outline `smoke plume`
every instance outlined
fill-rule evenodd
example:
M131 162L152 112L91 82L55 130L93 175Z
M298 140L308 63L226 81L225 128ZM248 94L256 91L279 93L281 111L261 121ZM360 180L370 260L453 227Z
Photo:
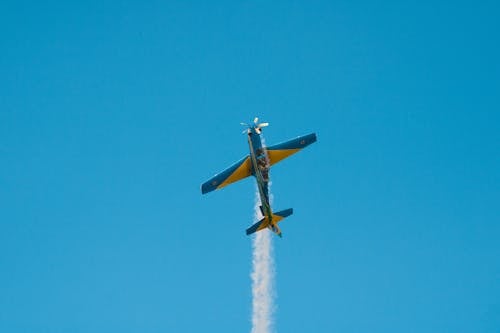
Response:
M252 256L252 271L251 275L252 283L252 328L251 333L271 333L273 322L272 318L274 309L274 266L272 242L272 233L267 229L256 232L252 242L253 255ZM260 203L259 194L257 190L256 194L255 213L255 217L258 222L262 217L259 207Z

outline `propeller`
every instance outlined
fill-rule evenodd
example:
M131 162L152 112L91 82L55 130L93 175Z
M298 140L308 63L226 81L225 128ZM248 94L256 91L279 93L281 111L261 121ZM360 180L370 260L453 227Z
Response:
M256 130L256 131L259 135L261 133L261 129L264 127L270 126L268 122L260 123L258 125L258 119L259 121L258 117L255 117L254 122Z
M254 121L254 126L257 133L260 134L263 127L265 127L269 126L269 123L267 122L262 123L258 123L259 118L257 117L255 117L253 123ZM250 125L246 123L241 122L240 124L249 128L250 128ZM248 133L248 130L244 130L243 133Z

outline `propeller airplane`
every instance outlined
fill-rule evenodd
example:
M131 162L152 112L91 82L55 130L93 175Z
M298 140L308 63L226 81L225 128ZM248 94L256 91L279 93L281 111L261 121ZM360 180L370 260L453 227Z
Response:
M258 123L258 118L256 117L252 124L240 123L247 127L243 133L247 133L247 138L250 152L246 156L223 171L217 174L201 185L201 192L204 194L221 188L252 175L256 178L258 188L261 202L260 208L263 218L246 230L246 234L249 235L261 230L268 228L280 237L282 237L282 233L277 223L294 213L292 208L276 212L272 211L269 198L269 171L271 166L277 163L313 143L317 140L315 133L297 137L288 141L268 147L264 146L261 136L262 128L267 127L270 123Z

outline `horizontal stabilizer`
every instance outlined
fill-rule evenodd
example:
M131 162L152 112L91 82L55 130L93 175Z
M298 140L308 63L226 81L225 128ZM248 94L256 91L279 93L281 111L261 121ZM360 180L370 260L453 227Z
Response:
M246 234L249 235L255 233L255 232L264 228L268 225L267 224L266 222L265 225L263 225L265 221L268 218L263 218L263 219L253 225L247 229L246 230Z
M273 213L273 215L276 215L282 218L282 219L287 217L293 214L293 208L289 208L278 212Z
M272 224L270 224L268 219L269 218L265 217L264 218L257 222L247 229L246 230L246 234L249 235L266 228L270 226L272 227ZM290 208L278 212L272 213L272 218L274 223L278 223L285 218L293 214L293 210L294 209ZM278 235L282 235L281 234L278 229Z

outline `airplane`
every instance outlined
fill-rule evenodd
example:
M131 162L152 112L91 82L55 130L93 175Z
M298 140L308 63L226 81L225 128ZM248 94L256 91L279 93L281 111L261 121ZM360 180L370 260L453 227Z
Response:
M269 170L271 166L275 164L315 142L317 138L315 133L297 137L288 141L267 147L263 145L261 136L262 128L267 127L270 123L258 123L258 118L256 117L252 124L240 123L248 128L243 133L247 132L247 137L250 153L223 171L217 174L201 185L201 192L204 194L221 188L252 175L256 178L258 188L261 202L260 208L263 218L252 226L246 229L246 234L249 235L261 230L268 228L281 238L282 233L277 223L294 213L292 208L276 212L272 211L269 198Z

